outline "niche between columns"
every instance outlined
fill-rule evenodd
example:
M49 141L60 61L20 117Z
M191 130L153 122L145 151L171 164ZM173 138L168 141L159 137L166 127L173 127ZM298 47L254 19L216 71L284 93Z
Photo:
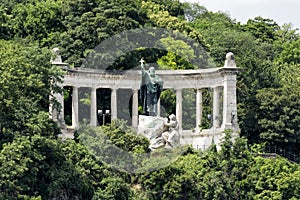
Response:
M78 122L81 124L85 123L88 124L90 123L90 115L91 95L91 89L87 87L80 87L82 88L78 88L78 101L77 99L78 105ZM72 124L72 114L73 91L73 87L71 86L65 86L63 87L64 93L64 119L67 126L71 126Z
M64 102L64 117L65 123L67 126L71 126L72 124L72 97L73 87L69 86L65 86L64 88L63 86Z
M221 126L223 119L223 87L218 87L217 89L215 88L203 88L201 89L202 93L202 112L200 129L209 129L215 126L215 128L219 128ZM213 104L215 103L216 105ZM213 110L216 109L215 111Z
M90 115L91 97L91 88L85 87L82 87L78 88L78 120L79 124L89 124L90 122Z
M183 130L191 130L195 128L196 126L196 90L194 89L183 89L182 92L182 126Z
M133 94L132 89L118 89L117 92L117 118L120 119L125 120L129 126L130 125L132 124L132 96Z
M97 125L101 125L105 124L110 123L111 119L110 117L111 107L111 89L101 88L100 88L96 90L97 102ZM90 116L91 102L91 88L85 87L81 87L83 88L78 88L78 100L77 98L78 106L78 116L77 116L80 124L84 123L89 124L91 115ZM71 86L65 86L64 88L63 86L64 92L64 116L65 122L67 126L71 126L72 124L72 107L73 95L72 97L73 91L73 87Z
M163 89L163 90L160 97L160 116L163 117L167 117L171 114L176 114L176 94L174 89Z
M201 91L202 95L201 104L201 110L200 114L201 116L201 120L200 127L197 128L204 129L208 129L212 127L212 114L213 96L212 89L210 88L202 88Z
M97 102L97 125L101 125L110 123L111 121L111 89L107 88L99 88L96 90Z

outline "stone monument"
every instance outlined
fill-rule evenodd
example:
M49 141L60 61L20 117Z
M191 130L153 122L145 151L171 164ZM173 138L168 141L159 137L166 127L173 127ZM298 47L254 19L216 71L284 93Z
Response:
M151 69L153 74L158 75L162 80L158 91L162 91L162 84L164 89L170 89L175 91L176 95L176 119L178 124L180 137L180 144L184 145L187 144L199 148L206 149L211 143L213 137L216 145L219 143L223 130L228 129L233 129L235 133L239 132L236 92L237 75L241 70L237 65L234 59L234 54L230 51L226 56L225 65L215 68L211 68L188 70L164 70L156 71ZM110 89L111 102L110 107L112 119L117 119L118 108L117 103L122 100L117 94L118 91L124 89L132 91L132 100L129 107L132 107L132 126L141 130L141 134L145 133L152 139L156 135L164 132L165 124L165 119L157 116L159 113L157 112L159 103L148 109L146 96L147 94L147 87L144 83L141 87L141 72L138 70L132 70L120 72L95 69L81 68L71 68L68 64L63 62L58 49L56 48L53 55L52 64L58 67L62 67L66 72L59 87L72 87L72 102L71 106L66 107L64 100L63 95L58 93L52 94L61 105L54 114L52 104L49 107L52 119L64 121L64 110L67 109L72 112L72 129L78 128L78 121L79 115L84 111L77 109L80 101L78 96L79 88L89 88L91 99L90 114L90 126L97 126L97 89ZM183 106L184 102L183 93L184 89L193 89L196 93L196 108L194 114L196 115L195 126L188 130L184 129ZM211 129L202 129L201 125L203 121L203 110L204 106L211 106L213 119ZM207 90L212 92L213 101L211 105L206 105L203 99L203 92ZM141 60L141 66L143 71L143 83L150 72L147 67L147 71L143 70L145 61ZM142 98L144 114L139 116L139 92ZM156 92L156 98L153 102L160 99ZM143 88L142 94L140 93L139 88ZM63 126L63 122L59 125Z
M138 132L144 135L150 140L150 144L149 148L152 150L157 149L161 147L171 148L176 147L179 143L178 122L177 124L176 116L173 114L169 116L169 119L158 116L157 109L157 103L160 97L163 87L163 81L160 77L155 74L155 68L150 66L149 71L145 71L144 64L145 61L142 58L140 61L141 65L142 75L142 79L140 89L140 98L142 102L143 108L143 115L139 115L139 121Z

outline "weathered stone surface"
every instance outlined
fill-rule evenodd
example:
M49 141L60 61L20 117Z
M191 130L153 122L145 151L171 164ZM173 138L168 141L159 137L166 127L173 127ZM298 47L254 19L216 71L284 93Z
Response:
M234 58L234 54L231 52L230 52L226 54L226 58L224 67L230 67L233 68L231 67L235 68L236 66L235 59Z
M169 122L167 118L164 118L156 116L149 116L141 115L139 116L139 120L138 133L143 135L149 139L150 140L150 144L149 149L154 150L162 147L169 148L174 148L180 145L180 139L178 129L178 124L176 120L176 116L172 113L169 117Z
M164 124L166 120L164 118L157 116L151 116L139 115L139 122L138 129L138 133L143 135L149 139L150 140L157 137L158 136L164 132Z
M50 60L50 62L51 64L65 68L65 67L69 67L69 64L68 63L64 63L62 60L62 56L60 54L60 49L58 48L53 48L53 50L52 50L55 56L55 57Z

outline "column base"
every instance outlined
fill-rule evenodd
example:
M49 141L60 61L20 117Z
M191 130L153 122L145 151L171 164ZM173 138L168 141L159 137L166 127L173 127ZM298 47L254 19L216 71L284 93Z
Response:
M222 124L221 128L224 129L233 129L233 127L232 123L225 123L227 124Z
M222 124L221 129L225 129L223 130L227 129L231 129L235 131L233 132L237 132L240 131L238 124L234 123L225 123L227 124Z
M138 116L132 116L132 126L135 128L139 127L138 126Z

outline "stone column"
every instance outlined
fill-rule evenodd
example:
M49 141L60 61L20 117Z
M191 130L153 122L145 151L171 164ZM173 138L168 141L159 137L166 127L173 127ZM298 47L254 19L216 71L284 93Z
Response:
M117 90L116 88L112 88L111 91L111 120L117 119Z
M59 107L57 108L52 108L53 110L53 120L58 122L58 123L61 127L65 127L64 112L64 98L63 94L57 93L56 94L55 92L54 97L57 101L59 103Z
M77 128L78 128L78 101L78 87L73 87L72 90L72 128L76 129Z
M160 116L161 114L161 101L159 97L157 104L157 116Z
M202 97L202 91L201 89L197 89L196 100L196 128L197 132L199 132L202 121L202 112L203 108Z
M176 89L176 115L178 123L178 127L180 132L182 131L182 89Z
M222 128L234 128L238 129L237 118L237 110L236 91L236 74L230 73L231 72L227 73L225 72L224 78L223 107L223 121ZM235 127L232 126L235 125Z
M54 101L54 95L52 90L51 93L49 97L49 118L55 120L53 121L57 120L55 118L55 113L54 104L53 99Z
M214 89L213 87L213 128L214 126L216 128L220 126L220 89L219 87L215 87Z
M138 125L138 89L133 89L133 93L132 106L132 125L133 127L137 127Z
M97 96L96 89L98 88L91 88L91 100L90 115L90 125L94 127L98 126L97 125Z

